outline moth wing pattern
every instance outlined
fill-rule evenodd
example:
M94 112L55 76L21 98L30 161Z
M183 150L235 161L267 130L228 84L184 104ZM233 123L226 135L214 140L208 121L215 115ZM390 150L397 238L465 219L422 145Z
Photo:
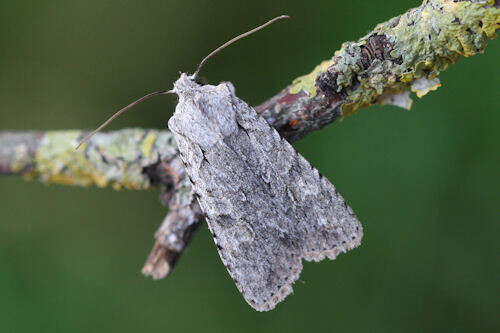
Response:
M333 185L314 168L253 109L235 95L234 89L230 83L200 86L183 73L173 88L180 98L175 113L169 121L169 128L174 134L188 174L223 263L247 302L258 311L268 311L292 292L292 284L297 280L302 269L302 259L319 261L325 258L335 259L338 254L356 247L360 244L363 232L360 222Z

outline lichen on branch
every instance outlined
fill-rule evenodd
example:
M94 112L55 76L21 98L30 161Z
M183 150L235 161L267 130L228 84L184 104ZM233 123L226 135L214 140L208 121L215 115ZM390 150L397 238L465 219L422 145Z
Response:
M145 172L146 168L163 160L169 160L177 155L177 147L171 133L167 131L136 129L127 129L119 131L97 134L87 143L77 150L75 146L86 133L78 130L37 132L28 137L26 133L8 132L0 133L0 143L4 149L9 151L2 154L4 161L4 173L21 173L30 179L35 179L47 183L84 186L94 185L100 187L111 186L116 189L122 188L139 190L151 188L152 178Z
M415 91L419 98L441 86L437 76L451 65L456 63L462 56L468 57L484 52L489 39L494 38L496 32L500 27L500 10L493 0L478 1L426 0L422 5L379 25L371 32L357 41L344 43L331 59L321 63L309 74L295 79L292 84L270 100L256 108L263 115L286 137L291 141L296 141L312 131L319 129L337 119L353 113L360 109L377 103L384 104L388 103L407 108L412 105L408 91Z

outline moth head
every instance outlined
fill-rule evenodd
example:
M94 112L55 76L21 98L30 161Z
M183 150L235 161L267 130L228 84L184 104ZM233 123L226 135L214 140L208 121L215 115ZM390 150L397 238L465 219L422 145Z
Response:
M196 83L194 75L189 75L186 73L181 73L180 77L174 83L174 88L170 91L180 96L190 92L200 87L198 83Z

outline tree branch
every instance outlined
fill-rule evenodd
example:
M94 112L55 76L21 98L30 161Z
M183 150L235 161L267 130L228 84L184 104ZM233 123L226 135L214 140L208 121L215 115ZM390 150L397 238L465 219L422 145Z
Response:
M462 56L468 57L485 51L488 39L493 39L500 26L500 1L479 1L425 0L422 5L379 25L371 32L357 41L344 43L331 59L320 63L310 74L300 77L272 98L255 108L287 140L294 142L342 117L352 114L361 108L376 104L392 104L409 109L411 105L410 90L420 97L441 86L437 76ZM93 185L142 190L160 185L162 202L169 207L169 212L155 236L156 242L142 272L157 279L169 274L200 223L202 212L193 196L171 133L167 131L128 129L115 132L97 134L78 152L73 147L87 133L80 131L19 132L0 132L0 174L17 174L49 183L86 186Z

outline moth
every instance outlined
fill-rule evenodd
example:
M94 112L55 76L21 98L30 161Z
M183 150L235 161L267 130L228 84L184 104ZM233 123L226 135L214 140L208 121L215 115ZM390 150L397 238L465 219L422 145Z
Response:
M204 213L220 257L239 290L250 306L259 311L269 311L292 292L292 285L298 278L302 269L302 259L309 261L319 261L325 258L335 259L339 253L347 251L359 245L363 234L362 227L352 210L330 182L324 177L251 107L235 95L235 90L231 82L223 82L216 86L198 84L195 80L201 67L209 57L233 42L283 17L276 18L257 28L233 39L217 49L203 60L193 75L181 74L171 91L149 94L137 102L156 94L165 93L176 93L179 99L174 113L167 125L173 133L194 192Z

